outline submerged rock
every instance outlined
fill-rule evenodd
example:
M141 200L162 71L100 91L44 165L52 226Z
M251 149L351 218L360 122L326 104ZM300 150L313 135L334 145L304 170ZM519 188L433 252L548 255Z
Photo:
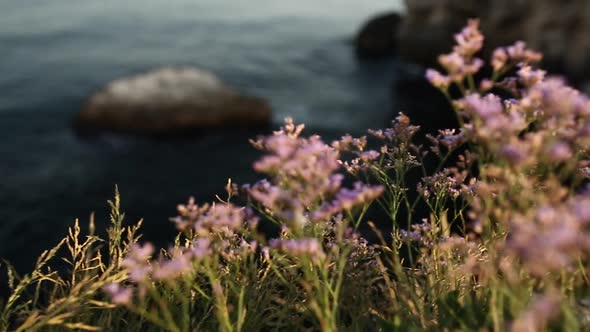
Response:
M131 77L115 80L91 97L84 108L74 119L74 128L80 134L85 135L106 132L140 135L181 135L205 129L236 127L241 128L261 127L269 124L271 119L271 107L264 99L242 95L223 83L214 75L206 71L189 67L165 67Z
M359 31L355 39L355 52L358 59L374 59L390 57L394 55L396 48L396 39L397 29L402 18L400 14L396 12L392 12L376 16L370 19Z

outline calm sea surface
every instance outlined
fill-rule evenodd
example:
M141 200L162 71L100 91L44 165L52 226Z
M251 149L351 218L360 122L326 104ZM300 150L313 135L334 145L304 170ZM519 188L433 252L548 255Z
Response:
M114 185L119 185L125 210L130 220L145 219L146 237L151 240L172 239L173 227L166 219L174 214L176 205L192 194L200 200L209 200L222 189L228 176L243 184L259 177L250 170L252 162L259 155L247 144L247 138L256 134L221 133L183 141L159 141L105 136L98 141L84 142L74 136L70 128L70 121L89 95L111 80L164 65L192 65L209 70L240 90L268 99L274 108L274 126L278 127L284 117L291 116L328 139L348 132L361 133L367 128L383 127L390 115L389 86L396 64L388 63L360 65L353 58L351 40L361 23L370 16L381 11L401 8L400 0L166 0L103 0L69 1L3 0L0 5L0 256L15 261L17 267L28 269L42 249L56 242L78 216L84 224L90 212L95 211L98 225L108 219L106 200L112 197Z

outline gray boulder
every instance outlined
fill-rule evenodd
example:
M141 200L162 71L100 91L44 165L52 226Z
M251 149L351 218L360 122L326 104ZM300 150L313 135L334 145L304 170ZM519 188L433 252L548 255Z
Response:
M131 77L115 80L91 97L81 112L77 114L74 120L74 127L79 134L94 134L98 132L110 132L139 135L176 135L197 132L201 130L234 127L245 128L267 126L271 119L271 109L268 103L260 98L242 95L226 85L209 72L189 67L165 67Z

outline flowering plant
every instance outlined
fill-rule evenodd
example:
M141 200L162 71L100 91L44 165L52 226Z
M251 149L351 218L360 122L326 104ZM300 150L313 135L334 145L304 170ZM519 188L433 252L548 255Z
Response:
M33 272L21 277L8 265L8 283L12 292L0 309L0 330L108 330L229 331L305 330L402 331L435 330L529 331L589 329L590 203L590 160L590 100L583 94L534 66L542 57L521 42L493 51L488 66L481 56L484 39L477 20L472 20L456 37L456 47L438 59L444 71L428 69L425 77L448 98L461 127L440 129L437 133L426 133L428 145L417 145L415 138L421 128L412 125L410 117L401 113L387 130L368 130L369 137L344 136L328 145L318 136L303 137L304 127L288 119L280 130L251 142L265 154L253 166L265 179L240 188L228 180L225 198L218 197L214 203L198 204L192 199L178 207L178 216L171 219L179 232L170 248L157 251L151 243L140 244L138 232L141 223L124 228L118 193L111 205L111 223L106 241L95 235L93 218L87 236L83 237L77 221L66 239L40 257ZM50 261L65 250L68 272L51 269ZM276 225L275 231L261 232L259 224ZM373 233L376 240L370 243L363 237Z

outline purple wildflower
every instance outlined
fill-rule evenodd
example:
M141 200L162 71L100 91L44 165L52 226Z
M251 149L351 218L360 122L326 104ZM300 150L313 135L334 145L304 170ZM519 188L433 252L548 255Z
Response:
M585 230L590 221L590 215L585 207L590 204L590 194L581 194L573 197L562 203L544 205L538 208L532 216L523 215L517 216L511 221L511 232L507 244L507 251L519 258L528 270L534 275L542 276L550 272L558 272L576 262L579 258L586 257L590 252L590 234Z
M482 92L486 92L490 90L494 87L494 83L492 80L488 79L482 79L480 83L480 89Z
M526 145L515 143L509 143L503 146L502 146L500 151L501 155L513 165L517 165L521 164L529 158L529 153L525 146Z
M491 117L503 113L504 108L501 99L497 96L492 94L488 94L483 97L478 94L469 94L463 99L463 103L466 109L478 115L479 117L486 118Z
M535 52L527 48L526 43L519 41L510 46L495 49L492 55L491 62L493 68L496 73L506 70L510 66L517 65L525 68L529 63L530 64L539 62L542 58L541 53ZM537 79L542 72L535 72L531 71L530 73L535 75ZM523 74L527 75L527 69Z
M578 91L566 85L562 79L554 78L550 78L535 85L527 92L527 96L535 101L542 109L545 115L550 116L557 116L561 117L568 116L575 116L579 115L584 116L590 111L590 103L589 99Z
M367 143L367 139L365 135L359 138L355 138L348 134L339 140L332 143L333 148L339 151L349 151L353 149L359 151L363 151Z
M506 66L508 59L508 55L505 49L503 48L498 48L496 49L495 49L492 55L491 63L493 68L495 72L499 72L501 70Z
M446 198L457 199L461 194L462 182L464 179L459 180L454 177L448 175L451 173L449 169L445 169L430 176L423 178L421 183L418 183L417 190L424 198L428 199L432 196L435 198Z
M477 53L483 47L484 37L479 29L479 19L470 19L466 27L459 33L455 35L456 46L454 48L454 52L461 55L466 57L470 57Z
M557 142L548 148L547 154L550 160L554 162L565 162L569 160L573 157L573 153L570 147L567 143L563 142Z
M179 216L172 219L176 224L179 230L183 231L191 228L199 235L205 236L211 233L222 233L230 235L244 228L252 228L256 226L257 222L257 218L248 209L236 206L230 203L214 204L213 205L205 204L201 206L196 205L194 199L190 197L188 205L178 205Z
M451 78L442 74L438 71L433 69L427 69L426 72L425 76L428 81L434 86L442 90L447 90L451 82Z
M456 44L452 53L440 55L438 61L448 74L448 78L455 83L460 84L468 77L476 74L485 63L480 59L473 56L482 49L484 37L479 30L479 20L474 19L469 21L467 26L459 33L455 35ZM429 71L426 76L436 87L443 87L447 80L446 77L438 74L434 71Z
M318 210L314 211L311 217L313 221L324 221L328 220L333 216L344 211L348 211L357 206L370 203L382 194L384 190L383 186L368 186L356 181L353 189L341 189L336 195L334 200L322 204Z
M562 295L554 291L548 294L539 295L533 298L526 311L519 316L511 325L510 330L512 332L530 332L546 330L548 324L559 316L561 309Z
M517 64L523 63L524 64L535 63L541 61L542 57L542 54L531 50L526 47L526 43L522 41L518 41L512 45L506 48L506 52L509 56L510 60Z
M149 260L155 251L154 247L151 243L147 243L142 246L138 244L135 244L130 247L129 251L126 256L120 264L128 270L129 278L133 281L138 283L143 281L148 278L152 270Z
M109 283L102 288L103 291L108 294L111 298L112 303L119 305L126 305L130 303L132 299L132 293L131 289L122 286L118 283Z
M379 158L380 154L379 152L372 150L364 152L363 152L360 157L360 159L364 162L370 162Z
M178 230L183 231L187 229L193 225L195 220L199 218L202 214L209 210L210 206L207 204L200 206L197 205L194 198L190 197L186 205L180 204L177 206L177 210L180 216L170 219L175 223Z
M529 66L523 66L518 72L519 77L522 83L526 86L531 86L541 82L545 79L546 72L542 70L534 70Z
M243 229L246 225L251 224L248 219L246 213L245 208L238 207L231 204L214 204L208 211L195 221L194 226L196 233L205 236L211 233L218 234L216 233L232 234L236 231ZM250 219L255 217L251 216Z
M503 143L507 143L519 133L526 128L526 123L523 113L511 111L506 111L504 106L500 98L492 94L488 94L483 97L478 94L470 94L463 98L460 103L462 108L467 116L473 120L466 128L482 143L493 145L497 145Z
M208 237L200 237L194 240L190 250L191 250L193 257L198 260L201 259L205 258L207 256L212 254L211 245L211 239Z
M152 275L154 279L159 280L172 280L177 278L191 271L193 266L192 264L191 255L192 251L186 251L182 249L178 248L171 249L172 257L169 259L161 260L156 264L154 266Z
M441 146L445 148L447 152L452 152L460 146L467 141L465 134L465 130L462 128L460 132L456 134L456 129L449 129L439 130L439 134L435 137L429 134L426 134L426 138L430 140L433 145L429 148L432 152L439 156L444 152L441 150Z
M271 179L261 181L247 188L250 197L262 205L268 212L285 222L289 227L302 228L310 221L327 220L323 218L316 218L320 215L330 217L344 209L351 209L354 205L368 203L375 194L375 188L362 188L357 185L353 191L341 188L343 176L337 172L342 163L349 168L348 163L343 163L339 159L340 155L339 151L354 151L359 157L353 163L369 163L379 157L379 153L375 151L363 151L367 143L366 137L354 138L349 135L343 136L341 140L333 142L331 146L325 145L317 135L306 138L299 137L300 132L295 135L288 135L286 130L282 129L271 136L259 139L260 145L269 153L255 163L255 169L268 175ZM280 152L280 145L289 145L288 153Z
M277 239L271 239L269 242L270 247L295 257L300 257L304 256L309 257L316 263L320 262L325 259L325 254L317 238L301 238L299 239L285 239L281 240Z
M373 130L369 129L368 133L379 139L387 142L393 145L404 144L407 146L409 146L413 137L419 129L419 126L411 125L410 120L408 116L401 112L400 112L396 118L392 121L392 127L382 130Z

